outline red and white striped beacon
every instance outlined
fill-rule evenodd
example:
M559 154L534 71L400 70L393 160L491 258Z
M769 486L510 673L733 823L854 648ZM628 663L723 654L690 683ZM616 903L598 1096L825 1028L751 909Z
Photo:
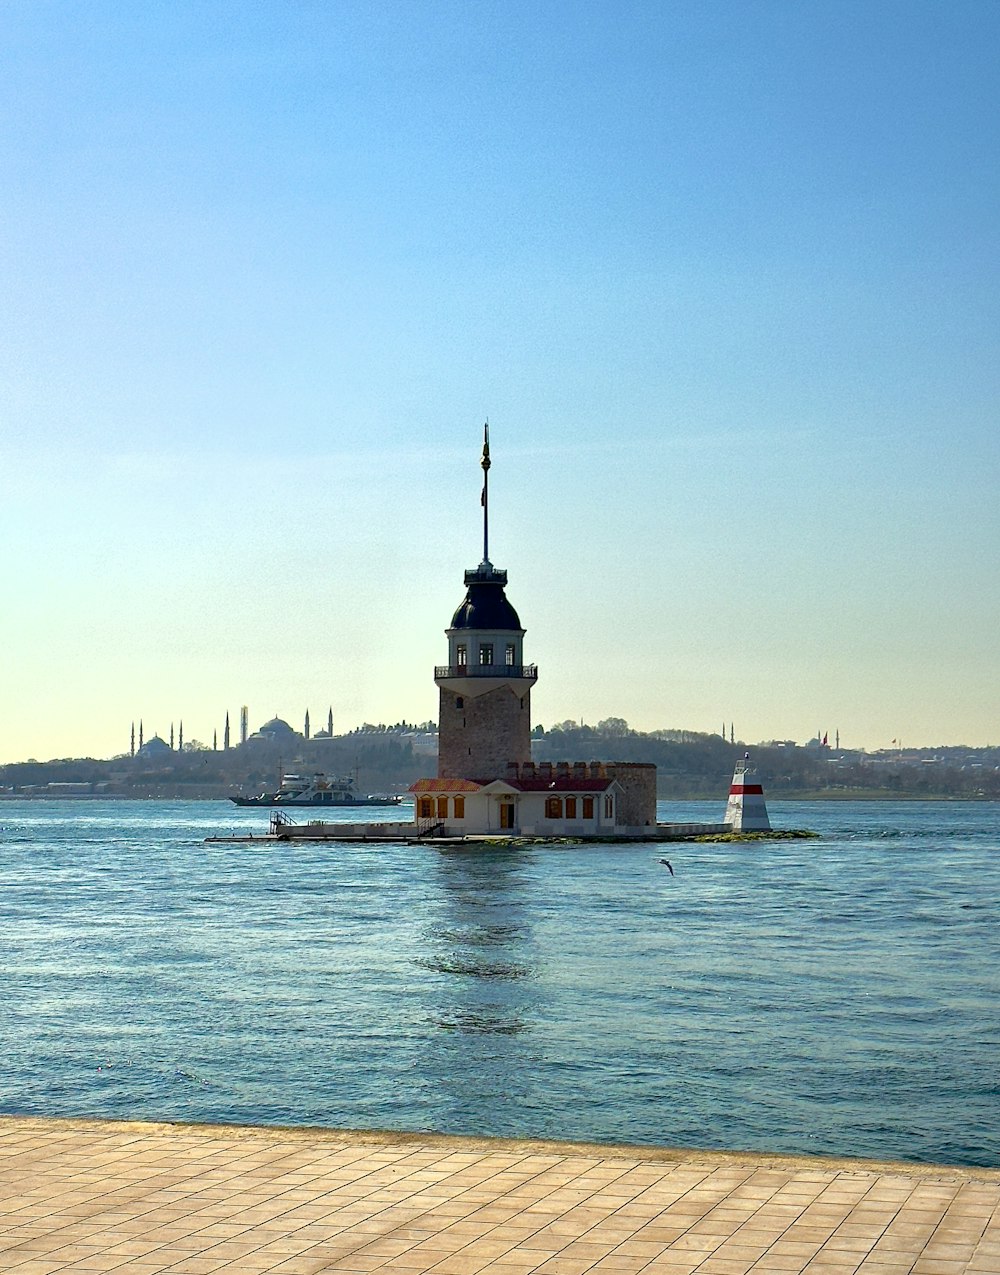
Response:
M757 773L749 764L749 752L742 761L737 762L729 794L724 821L734 832L749 831L772 831L764 798L762 785L750 778Z

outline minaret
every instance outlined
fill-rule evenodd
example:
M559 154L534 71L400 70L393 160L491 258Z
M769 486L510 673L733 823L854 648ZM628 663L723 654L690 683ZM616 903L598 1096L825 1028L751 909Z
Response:
M134 719L131 726L131 733L130 756L134 758L136 749L136 733Z
M484 428L484 444L481 463L484 474L481 502L483 510L483 560L477 568L465 572L466 595L446 632L449 644L449 664L435 668L435 680L440 692L438 777L486 780L505 777L508 762L530 762L530 690L537 678L537 667L523 664L523 629L515 610L505 595L507 572L494 567L489 559L488 528L488 476L490 465L488 423Z
M170 731L170 737L169 744L171 751L173 751L175 742L174 733L174 726L171 722Z
M183 721L181 720L179 724L178 739L178 751L183 753L183 744L184 740L183 729Z
M332 706L330 706L328 714L327 727L328 734L332 739L333 733L333 719Z
M218 733L216 728L213 732L213 739L212 750L217 752L218 748Z
M246 743L249 734L248 727L248 707L242 705L240 719L240 741L241 745Z
M223 747L225 751L230 751L230 720L228 710L225 719L223 743Z
M308 707L305 712L304 725L304 736L305 740L310 740L310 716Z
M144 742L143 735L143 722L140 718L139 729L139 733L138 744L140 751L143 746Z

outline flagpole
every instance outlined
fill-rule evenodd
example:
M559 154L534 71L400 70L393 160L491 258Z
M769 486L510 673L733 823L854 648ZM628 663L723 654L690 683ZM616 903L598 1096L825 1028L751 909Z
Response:
M484 563L489 563L488 536L488 473L491 465L489 449L489 431L488 419L484 426L484 443L481 464L484 474L482 497L481 501L483 508L483 540L484 546L483 557Z

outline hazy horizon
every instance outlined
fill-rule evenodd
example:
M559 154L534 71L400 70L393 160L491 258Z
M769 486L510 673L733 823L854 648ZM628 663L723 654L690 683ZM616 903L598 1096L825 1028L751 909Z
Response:
M818 727L870 751L896 740L988 746L1000 716L995 646L1000 631L997 264L1000 7L980 0L803 6L785 0L678 4L383 2L140 5L12 0L0 32L4 333L0 356L7 615L0 756L45 757L119 753L133 718L203 740L247 703L257 724L293 705L339 722L435 719L445 629L481 552L478 460L483 419L492 422L491 560L511 573L508 594L526 629L525 657L539 666L533 721L622 716L641 731L677 721L710 733L731 720L744 738L810 738Z

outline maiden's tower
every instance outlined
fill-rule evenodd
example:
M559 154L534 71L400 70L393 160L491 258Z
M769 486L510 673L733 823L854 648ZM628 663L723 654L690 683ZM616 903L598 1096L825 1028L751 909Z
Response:
M435 681L439 689L439 777L448 779L505 774L508 762L530 763L530 694L538 673L535 666L523 664L524 630L515 609L506 596L507 572L493 566L489 559L488 516L490 454L487 425L481 464L483 469L483 559L477 568L465 572L466 595L447 628L448 664L435 668Z
M486 426L482 457L483 557L478 567L465 572L466 594L447 627L448 663L435 668L435 681L439 689L439 757L437 777L413 783L416 821L425 829L443 835L506 833L543 836L651 835L656 830L655 766L641 764L584 762L532 764L530 694L537 677L537 666L524 663L524 630L517 612L506 595L507 572L492 565L489 554L489 434Z

